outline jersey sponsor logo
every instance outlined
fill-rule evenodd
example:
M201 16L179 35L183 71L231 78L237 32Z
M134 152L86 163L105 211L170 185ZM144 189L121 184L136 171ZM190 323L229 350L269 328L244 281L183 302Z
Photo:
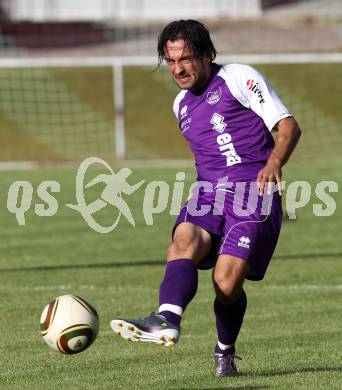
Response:
M223 130L227 129L226 128L228 124L224 122L224 117L218 113L214 113L210 121L213 126L214 130L220 133L217 137L216 141L219 147L219 152L220 150L222 156L226 157L226 166L231 166L236 164L241 163L241 157L237 153L233 144L231 135Z
M251 91L256 95L257 95L259 99L259 103L265 103L265 101L263 97L262 93L257 82L254 82L256 81L252 79L248 79L246 85L247 85L247 89Z
M220 132L218 133L223 133L227 125L224 121L224 117L221 115L217 113L214 113L211 119L210 123L213 124L213 128L214 130Z
M184 106L183 106L180 112L181 118L182 119L186 117L188 113L188 106L186 105Z
M207 94L206 99L207 103L211 105L215 105L220 99L222 95L222 90L220 86L217 90L213 91L209 91Z
M236 164L241 163L241 158L237 153L233 144L231 141L232 139L229 133L223 133L217 136L217 143L219 146L219 152L220 150L222 157L223 155L226 159L226 167L231 166Z
M181 123L181 129L182 133L183 133L189 129L190 127L190 123L192 122L192 118L190 117L188 118Z
M241 247L248 249L250 248L250 238L246 236L241 236L239 239L238 246Z

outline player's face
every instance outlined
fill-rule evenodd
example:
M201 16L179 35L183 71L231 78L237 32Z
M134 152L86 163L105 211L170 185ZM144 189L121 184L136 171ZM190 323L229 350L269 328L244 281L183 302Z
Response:
M175 82L179 88L194 91L202 87L206 83L209 78L211 70L210 67L210 61L208 57L200 58L196 58L191 51L187 43L182 39L174 41L167 41L164 50L164 58L167 64L169 70L172 75Z

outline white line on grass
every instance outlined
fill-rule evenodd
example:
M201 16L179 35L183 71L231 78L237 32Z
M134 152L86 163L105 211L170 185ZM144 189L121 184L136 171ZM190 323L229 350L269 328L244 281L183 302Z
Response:
M300 285L270 285L262 286L261 288L267 289L282 290L340 290L342 289L342 285L308 285L302 284L304 285L298 284Z
M33 291L69 290L73 289L84 290L95 290L116 291L120 290L125 291L125 286L117 287L110 286L108 287L100 287L93 285L74 285L68 284L66 285L59 285L37 286L23 286L21 287L13 286L13 289L17 290L26 291L30 290ZM247 289L260 290L264 289L281 290L289 291L294 290L342 290L342 284L335 285L303 284L297 284L293 285L263 285L255 286L249 285ZM153 289L140 286L139 291L149 291L153 290ZM6 290L11 289L11 287L0 285L0 290Z
M97 289L97 287L93 285L81 285L79 286L68 284L64 285L59 285L37 286L20 286L22 287L14 286L3 286L5 285L0 286L0 290L4 291L12 289L18 291L51 291L55 290L66 291L70 291L71 289L84 290L93 290Z
M192 159L139 159L135 160L117 160L113 162L112 167L129 167L133 169L136 168L158 168L158 169L162 166L164 168L186 168L193 167L194 163ZM67 168L74 169L78 167L81 161L71 162L73 161L60 162L48 161L44 162L26 161L10 161L8 162L0 162L0 171L21 170L33 170L51 168L51 169L58 168Z

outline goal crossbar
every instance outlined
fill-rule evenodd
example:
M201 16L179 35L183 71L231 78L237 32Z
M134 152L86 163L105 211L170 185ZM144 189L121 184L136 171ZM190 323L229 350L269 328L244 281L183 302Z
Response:
M16 57L0 58L0 68L31 68L54 67L87 67L120 66L157 66L157 61L155 56L134 56L118 57L113 57ZM219 55L217 59L219 63L237 63L260 64L276 64L309 63L338 63L342 62L342 53L295 53L273 54L251 54L243 55L239 54L223 55Z

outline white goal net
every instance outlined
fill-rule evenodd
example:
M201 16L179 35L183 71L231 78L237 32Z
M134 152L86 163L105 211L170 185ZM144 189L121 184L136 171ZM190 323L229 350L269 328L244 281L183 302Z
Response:
M56 17L50 21L53 9L49 8L50 16L44 19L38 11L32 20L27 20L28 8L20 8L21 12L14 13L7 0L0 2L0 107L1 161L22 161L55 162L79 161L92 155L110 160L123 159L190 158L187 146L177 131L177 125L172 112L172 102L177 90L164 68L155 71L157 61L155 49L158 34L165 22L156 19L151 21L126 21L105 9L111 19L105 18L98 11L90 22L88 17L77 21L64 19L62 10L54 10ZM280 23L276 13L271 11L260 18L207 21L219 53L218 63L242 62L253 65L268 77L277 92L299 121L306 138L305 147L300 146L296 154L297 158L318 159L327 153L339 155L342 142L340 95L342 84L342 48L338 39L342 34L341 22L335 18L302 20L289 19L287 23L282 14Z

